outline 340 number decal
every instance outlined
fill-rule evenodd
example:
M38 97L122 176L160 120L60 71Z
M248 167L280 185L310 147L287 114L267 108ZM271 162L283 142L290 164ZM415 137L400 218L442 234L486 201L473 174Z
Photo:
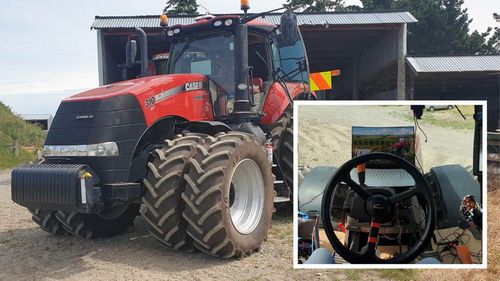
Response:
M155 97L153 96L151 97L146 99L145 102L145 107L147 108L154 105L155 103Z

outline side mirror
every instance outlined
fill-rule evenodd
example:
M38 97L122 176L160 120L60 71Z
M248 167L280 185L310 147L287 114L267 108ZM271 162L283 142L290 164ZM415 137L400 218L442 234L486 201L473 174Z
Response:
M136 40L128 40L126 46L126 56L125 67L129 68L133 66L135 63L137 52L137 44Z
M296 14L289 10L281 16L279 29L280 33L278 38L280 46L291 46L295 44L298 39L298 32L299 32Z

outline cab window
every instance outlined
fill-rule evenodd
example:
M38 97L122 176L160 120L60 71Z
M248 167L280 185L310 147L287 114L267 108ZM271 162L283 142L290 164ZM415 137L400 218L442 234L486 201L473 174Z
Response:
M273 65L277 76L285 81L309 83L307 58L303 41L300 32L298 38L294 45L285 46L281 46L277 37L279 36L279 30L276 30L271 37L272 43L271 47L272 49Z

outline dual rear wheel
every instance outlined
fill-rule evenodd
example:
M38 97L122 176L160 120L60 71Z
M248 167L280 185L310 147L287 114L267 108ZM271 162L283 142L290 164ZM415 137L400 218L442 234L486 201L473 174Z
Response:
M271 164L262 145L257 142L253 136L238 132L220 133L215 137L198 135L194 138L189 135L176 138L162 150L178 151L178 153L167 153L162 161L161 152L157 151L157 155L149 165L149 172L144 182L146 193L143 201L142 214L149 224L152 235L169 248L189 250L196 249L211 255L225 258L245 256L259 250L261 244L267 236L273 211L273 201L274 191ZM161 198L166 193L172 201L163 208L154 197ZM161 179L175 174L175 180L169 183ZM176 161L177 165L164 164ZM161 219L168 215L167 219Z

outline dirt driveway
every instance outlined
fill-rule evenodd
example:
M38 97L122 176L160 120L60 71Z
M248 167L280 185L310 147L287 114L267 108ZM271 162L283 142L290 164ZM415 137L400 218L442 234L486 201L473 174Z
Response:
M299 154L298 161L299 165L306 165L310 166L327 165L339 166L351 158L351 126L414 126L413 122L408 119L412 113L409 106L312 106L304 105L299 107L298 125L299 129ZM448 126L439 126L421 121L420 126L428 137L428 141L423 143L424 137L422 133L418 132L422 140L421 146L423 159L422 164L425 172L434 166L449 164L460 164L470 170L472 169L473 135L473 129L458 129ZM426 111L424 114L438 114L453 117L452 122L458 122L462 118L458 112L450 110L446 112L438 112L430 113ZM470 118L465 122L475 122ZM444 119L443 123L448 120Z

